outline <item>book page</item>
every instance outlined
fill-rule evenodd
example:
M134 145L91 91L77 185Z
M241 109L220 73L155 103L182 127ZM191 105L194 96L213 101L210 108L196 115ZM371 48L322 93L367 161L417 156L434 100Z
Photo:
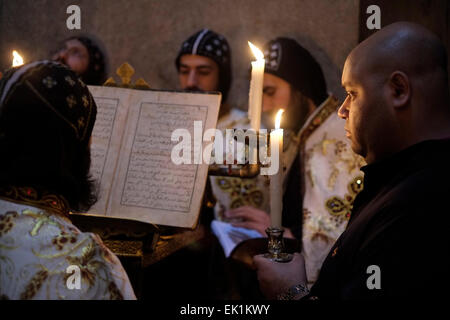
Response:
M217 220L213 220L211 224L211 229L218 239L223 249L224 253L227 258L229 257L236 246L243 241L250 239L263 237L260 233L252 229L248 229L240 227L235 227L230 223Z
M207 94L153 91L142 91L134 93L131 99L126 131L121 150L121 155L117 171L117 177L113 185L113 194L109 202L108 215L118 217L123 217L156 224L181 227L194 228L197 223L206 182L208 167L207 163L194 164L194 138L199 139L203 148L209 142L203 142L203 132L209 128L215 128L217 120L221 96L217 94ZM172 132L177 129L185 129L190 134L191 154L191 164L175 164L171 158L172 148L180 142L171 142ZM201 130L194 133L194 121L200 121L202 126ZM197 149L197 156L201 156Z
M118 162L121 140L125 130L125 126L129 107L130 91L125 89L108 87L93 86L89 86L89 90L93 96L97 106L97 112L96 121L93 129L91 145L91 174L99 186L98 202L89 210L89 214L105 215L107 210L107 206L116 167Z

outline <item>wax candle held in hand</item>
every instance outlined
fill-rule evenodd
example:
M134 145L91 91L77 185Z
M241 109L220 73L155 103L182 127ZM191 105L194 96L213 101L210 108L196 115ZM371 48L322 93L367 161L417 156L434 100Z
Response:
M281 228L282 218L282 211L283 205L282 201L283 195L283 162L282 164L283 156L283 129L280 129L281 116L284 111L283 109L280 109L276 116L275 125L275 129L270 133L270 137L271 153L278 153L276 158L272 156L271 158L278 162L278 172L270 176L270 210L271 223L272 227Z
M252 129L258 132L260 128L261 117L262 99L263 86L264 72L265 63L264 54L255 46L250 42L248 43L254 55L257 60L251 62L252 67L249 97L248 117L249 117Z

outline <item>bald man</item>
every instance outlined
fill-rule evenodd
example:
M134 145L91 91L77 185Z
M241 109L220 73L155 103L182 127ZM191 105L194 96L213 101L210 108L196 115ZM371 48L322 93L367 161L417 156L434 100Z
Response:
M268 298L291 299L345 300L352 299L395 299L399 298L422 299L448 299L450 268L449 206L450 186L450 112L446 50L437 37L421 26L402 22L387 26L358 45L347 58L342 75L342 84L348 95L337 113L345 121L345 129L353 150L365 158L367 165L360 169L365 173L364 190L356 197L350 220L346 229L331 249L322 267L318 280L308 293L303 256L296 253L292 262L284 264L273 262L260 256L254 258L261 289Z

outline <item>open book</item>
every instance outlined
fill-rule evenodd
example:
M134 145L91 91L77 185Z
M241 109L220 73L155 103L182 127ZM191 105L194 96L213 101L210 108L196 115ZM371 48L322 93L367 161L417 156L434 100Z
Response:
M208 172L207 157L203 157L201 164L175 164L171 157L173 147L180 143L171 139L173 130L184 129L190 132L192 146L194 146L194 135L198 139L199 132L194 132L194 121L201 121L202 129L200 140L203 149L209 142L203 142L203 132L216 126L221 98L220 94L211 94L129 89L109 87L89 86L97 105L98 113L92 136L91 153L91 174L100 184L99 200L91 209L88 214L131 219L154 224L190 228L194 228L197 224ZM193 151L191 159L197 155Z

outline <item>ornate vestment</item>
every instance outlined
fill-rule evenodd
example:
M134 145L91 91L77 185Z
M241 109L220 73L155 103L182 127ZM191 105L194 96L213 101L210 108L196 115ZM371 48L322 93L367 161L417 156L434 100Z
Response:
M361 166L365 164L363 158L357 155L352 151L348 140L345 136L344 121L338 117L337 112L340 103L331 95L308 119L300 132L300 153L302 166L303 210L302 251L305 257L308 282L312 283L317 279L321 266L331 247L346 227L355 197L363 187L363 174L360 170Z
M63 198L49 194L41 195L35 190L31 188L11 188L0 195L0 299L136 299L127 275L117 257L105 246L97 235L90 233L84 233L74 226L67 216L67 204ZM81 279L79 289L75 277L79 275Z

